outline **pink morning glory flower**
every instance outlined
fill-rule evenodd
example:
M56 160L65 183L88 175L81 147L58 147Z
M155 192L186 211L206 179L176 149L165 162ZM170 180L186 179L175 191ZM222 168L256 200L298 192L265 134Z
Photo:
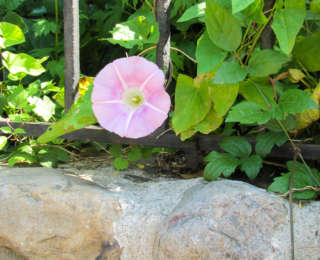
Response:
M164 89L164 73L153 63L139 56L130 57L117 59L107 65L99 72L94 81L94 86L91 99L93 103L92 107L95 115L100 125L107 130L115 133L122 137L133 138L140 138L148 135L160 127L167 117L170 107L171 102L169 96Z

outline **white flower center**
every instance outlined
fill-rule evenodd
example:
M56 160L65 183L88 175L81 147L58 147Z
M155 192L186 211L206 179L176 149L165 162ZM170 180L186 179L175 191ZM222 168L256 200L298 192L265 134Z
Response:
M136 88L127 88L123 94L123 102L131 108L133 109L137 109L138 108L145 103L145 99L143 94L142 91Z

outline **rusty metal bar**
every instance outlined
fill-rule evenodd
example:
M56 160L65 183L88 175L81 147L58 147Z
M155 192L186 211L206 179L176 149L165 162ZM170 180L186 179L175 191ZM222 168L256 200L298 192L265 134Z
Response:
M78 91L78 84L80 73L80 63L79 24L79 0L64 0L64 44L65 66L65 76L64 80L65 86L65 97L64 95L65 111L67 112L73 103Z
M166 78L168 79L168 72L170 64L170 16L171 4L171 0L157 0L156 3L156 16L159 28L160 36L159 35L159 40L157 45L156 58L157 65L164 70L166 74Z

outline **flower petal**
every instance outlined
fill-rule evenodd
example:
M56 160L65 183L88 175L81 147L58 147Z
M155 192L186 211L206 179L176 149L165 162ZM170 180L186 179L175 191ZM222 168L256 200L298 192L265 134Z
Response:
M118 76L111 63L110 63L101 70L98 74L94 80L94 87L92 93L91 99L93 103L96 102L100 101L121 100L124 89Z
M93 104L92 108L93 108L94 115L95 115L100 125L107 130L115 133L122 137L124 137L126 133L125 132L125 128L127 120L131 111L129 107L123 104L115 103L111 104Z
M125 136L131 138L139 138L150 134L163 124L167 117L167 114L170 108L170 97L166 92L162 91L163 92L158 92L154 94L154 98L153 96L150 100L151 107L146 104L144 105L135 112L131 120L126 133Z
M126 83L128 87L139 88L147 81L144 88L148 88L147 92L148 91L155 91L163 88L164 82L164 74L157 65L149 61L144 58L137 56L133 56L131 57L118 59L113 62L118 69L123 79Z

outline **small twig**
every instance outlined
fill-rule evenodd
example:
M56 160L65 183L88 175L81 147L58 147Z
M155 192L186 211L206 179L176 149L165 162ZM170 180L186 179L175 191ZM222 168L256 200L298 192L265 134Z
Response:
M157 136L156 135L156 139L158 139L165 134L170 131L174 129L173 128L169 128L167 129L161 133Z
M315 187L311 186L306 186L302 188L294 188L293 187L292 192L300 192L308 190L311 190L316 192L320 192L320 188ZM288 196L290 192L289 190L288 192L287 192L278 196L282 197L288 197Z
M49 147L56 148L57 148L64 151L69 154L77 158L80 158L80 156L62 147L58 145L54 145L42 144L38 144L34 146L40 145L39 146Z
M173 64L171 59L170 58L169 65L169 76L167 81L165 85L165 89L167 89L171 82L173 77Z
M264 160L263 163L264 164L270 165L283 168L287 169L287 166L283 164L273 162L267 161Z

